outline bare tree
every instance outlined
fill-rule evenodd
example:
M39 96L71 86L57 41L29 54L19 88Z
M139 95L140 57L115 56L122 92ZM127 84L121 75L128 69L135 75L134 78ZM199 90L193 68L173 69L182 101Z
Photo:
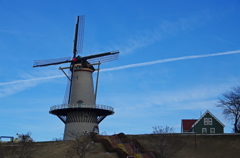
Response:
M19 142L17 143L13 143L5 144L4 146L0 144L0 157L2 158L6 157L7 158L32 158L33 156L33 155L35 148L35 144L32 142Z
M63 141L63 138L61 137L57 138L53 138L52 141Z
M25 133L27 134L18 134L17 132L18 137L18 139L17 137L18 142L33 142L33 138L32 140L31 135L33 133L29 132Z
M11 145L8 145L6 149L7 149L7 157L12 158L32 158L35 148L35 144L33 142L32 138L29 136L31 136L31 132L27 132L26 134L18 134L18 143L15 143Z
M18 148L19 149L15 150L15 158L31 158L33 157L33 153L35 149L35 147L33 143L34 142L21 142L19 143L18 144Z
M97 146L92 140L90 133L80 134L76 132L70 132L69 135L72 138L74 138L74 140L67 141L68 145L69 145L69 149L67 151L66 156L70 158L71 158L75 155L76 155L80 158L85 158L86 154L91 151L97 148Z
M174 132L174 128L166 126L166 127L159 126L155 126L154 128L153 126L153 134L151 134L151 136L149 140L150 142L150 146L154 151L155 149L155 154L157 157L158 158L170 158L178 151L184 146L184 142L182 141L182 137Z
M222 94L222 98L220 98L217 105L215 106L222 108L223 112L222 112L225 118L230 121L231 120L235 121L234 122L234 126L233 129L235 133L240 133L240 125L239 127L240 121L240 87L233 87L231 91L225 92L227 93Z

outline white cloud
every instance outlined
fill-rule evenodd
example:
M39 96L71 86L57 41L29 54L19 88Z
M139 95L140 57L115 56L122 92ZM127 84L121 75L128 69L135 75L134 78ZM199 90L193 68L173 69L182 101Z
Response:
M231 45L238 46L238 44L229 42L229 41L224 39L217 36L213 36L214 39L215 37L215 39L227 44Z
M140 35L132 38L133 39L128 39L124 45L122 46L120 46L121 50L122 55L123 54L127 54L132 52L136 50L137 49L147 46L155 42L156 41L161 39L161 33L160 33L157 31L151 31L153 32L145 31L146 32L142 31L144 32ZM117 47L119 48L119 46Z
M209 21L213 19L217 15L210 13L212 12L201 11L201 12L190 15L187 17L182 17L172 21L163 19L157 19L155 20L160 21L156 28L152 28L151 30L142 30L140 31L142 32L137 35L127 35L129 39L124 42L121 46L113 44L112 43L114 50L117 48L121 48L121 53L122 55L134 52L137 49L147 46L155 42L168 37L171 36L175 36L181 32L182 31L186 31L193 30L205 24ZM112 49L107 46L107 49Z

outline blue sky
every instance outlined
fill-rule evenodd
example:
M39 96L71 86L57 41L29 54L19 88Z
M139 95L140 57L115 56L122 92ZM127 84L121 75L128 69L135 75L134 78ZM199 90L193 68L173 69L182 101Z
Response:
M115 110L115 114L106 118L100 125L100 132L111 134L122 132L129 134L141 134L152 133L152 126L174 126L176 132L180 132L181 119L194 119L199 118L201 113L209 110L221 121L225 124L225 132L231 132L232 123L225 120L220 109L215 106L220 95L235 86L239 86L240 78L240 38L239 34L240 2L236 0L201 1L191 0L180 1L176 0L117 0L113 1L107 0L74 0L68 1L38 0L0 0L0 51L1 55L0 62L0 103L1 107L0 114L0 135L8 135L13 136L17 133L25 133L31 130L34 141L45 141L61 137L65 126L57 117L48 113L51 106L61 104L64 96L67 79L58 68L60 66L53 66L37 68L32 68L33 60L51 59L72 56L73 37L75 24L77 15L85 15L84 45L82 55L96 54L116 50L120 50L120 55L117 61L102 64L100 76L97 103L112 106Z

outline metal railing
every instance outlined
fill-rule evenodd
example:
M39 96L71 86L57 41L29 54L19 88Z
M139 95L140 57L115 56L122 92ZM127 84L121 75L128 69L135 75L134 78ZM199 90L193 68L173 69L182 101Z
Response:
M93 104L83 103L79 104L78 103L74 104L63 104L57 105L50 107L50 111L61 109L76 108L87 108L100 109L112 111L115 111L113 110L115 109L110 106L98 104Z

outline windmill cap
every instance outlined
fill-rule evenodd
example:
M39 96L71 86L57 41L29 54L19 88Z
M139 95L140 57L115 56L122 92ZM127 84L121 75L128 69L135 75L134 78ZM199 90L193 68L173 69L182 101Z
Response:
M76 56L75 58L72 59L73 62L76 62L77 60Z

